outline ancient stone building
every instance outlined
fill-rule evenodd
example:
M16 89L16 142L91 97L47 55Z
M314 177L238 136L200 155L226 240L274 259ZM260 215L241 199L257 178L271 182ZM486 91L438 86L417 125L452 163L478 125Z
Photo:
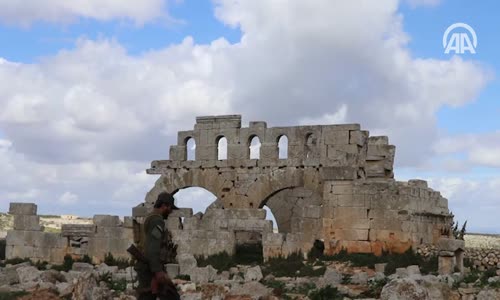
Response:
M104 215L94 215L92 224L63 224L60 232L45 232L40 223L40 218L37 214L37 206L33 203L10 203L9 213L14 216L14 224L13 229L8 231L6 239L6 259L21 258L29 258L33 261L44 261L57 264L62 263L65 255L70 255L75 258L81 258L86 254L96 263L104 261L105 255L111 252L115 258L130 258L126 250L133 240L132 219L127 216L123 223L118 216Z
M139 223L161 191L175 192L188 187L201 187L216 195L217 200L205 213L193 215L191 209L183 209L170 218L167 223L181 251L207 255L223 251L232 252L236 244L252 242L262 243L265 257L291 253L297 250L308 251L316 239L324 240L326 253L334 253L344 248L351 252L371 252L379 254L384 250L400 252L420 244L437 242L443 228L449 225L452 218L448 210L447 200L421 180L395 181L393 170L395 148L385 136L371 136L357 124L280 127L268 128L265 122L250 122L248 128L241 128L241 115L198 117L193 130L179 132L177 144L170 147L170 160L154 160L147 172L161 175L143 203L133 209L133 216ZM250 159L250 142L257 137L261 143L259 159ZM271 221L265 220L264 206L268 206L275 217L279 233L273 232ZM195 160L187 160L187 144L190 139L196 141ZM285 149L279 149L279 139L286 136L288 143ZM221 138L227 139L227 149L218 149ZM227 159L217 159L220 150L227 154ZM287 157L279 157L280 150L287 153Z

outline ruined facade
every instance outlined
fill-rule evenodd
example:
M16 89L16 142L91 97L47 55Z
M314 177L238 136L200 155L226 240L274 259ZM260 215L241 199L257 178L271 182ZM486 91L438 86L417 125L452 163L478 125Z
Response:
M123 223L118 216L104 215L94 215L92 224L63 224L60 232L44 232L44 228L40 224L40 218L37 214L37 205L32 203L10 203L9 213L14 216L14 228L8 231L6 239L6 258L29 258L34 261L46 262L58 264L62 263L65 255L70 255L75 258L81 258L87 254L95 263L104 261L105 255L110 253L117 258L129 258L129 254L125 251L132 241L132 221L130 217L126 217Z
M324 240L326 253L334 253L346 248L349 252L380 253L384 250L398 252L426 243L436 243L445 227L449 225L451 218L446 199L428 187L426 181L414 180L399 182L394 180L393 168L395 149L385 136L369 136L369 132L361 129L359 124L281 127L268 128L265 122L250 122L248 128L241 128L241 115L198 117L193 130L178 132L177 145L170 146L170 159L153 161L147 173L161 175L143 203L133 209L133 217L140 222L161 191L173 193L188 187L202 187L215 195L218 199L205 213L193 215L190 209L180 210L166 222L181 250L200 255L206 255L224 251L231 253L237 243L262 242L265 257L288 254L297 250L308 251L316 239ZM250 143L256 136L260 142L259 159L250 159ZM264 206L268 206L275 217L279 233L273 232L271 221L265 220ZM218 159L219 141L224 137L227 141L227 159ZM286 159L279 156L279 141L285 135L288 141ZM194 160L188 160L187 142L192 138L196 144Z

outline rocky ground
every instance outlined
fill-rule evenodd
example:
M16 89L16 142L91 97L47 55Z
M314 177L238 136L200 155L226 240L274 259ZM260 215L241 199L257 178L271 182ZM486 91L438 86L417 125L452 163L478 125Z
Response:
M297 276L281 276L283 269L270 270L265 266L257 266L239 265L220 272L211 266L199 267L194 257L185 254L180 261L180 270L186 270L192 276L177 276L174 280L184 300L208 299L212 300L289 299L309 299L313 300L328 299L382 299L386 300L423 299L500 299L500 263L493 269L480 273L474 270L467 270L466 274L457 273L450 276L422 275L419 265L413 265L403 268L397 268L394 273L388 276L384 274L385 264L376 264L374 268L362 267L353 267L351 262L328 261L302 262L309 268L312 275L302 277L297 271ZM95 265L80 262L62 266L56 266L23 262L15 264L8 264L0 268L0 299L73 299L78 300L135 299L133 288L137 275L131 266L121 269L116 266L109 266L105 264ZM321 275L314 275L318 270Z

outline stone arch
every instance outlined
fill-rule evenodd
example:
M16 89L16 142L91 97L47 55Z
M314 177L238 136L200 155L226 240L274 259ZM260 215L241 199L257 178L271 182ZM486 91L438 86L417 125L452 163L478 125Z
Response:
M192 187L199 187L204 189L215 195L217 199L221 199L221 194L224 188L220 188L224 185L224 180L217 175L217 173L212 170L202 170L198 169L192 170L181 169L176 171L171 170L165 174L160 176L153 187L146 195L145 201L146 205L152 205L158 196L158 194L164 191L174 194L181 189Z
M254 134L252 135L250 135L248 141L248 158L251 159L260 159L261 140L260 139L258 135ZM251 148L254 147L254 149Z
M277 190L261 201L259 208L266 206L270 209L275 218L279 233L302 233L306 226L310 229L314 236L320 231L321 225L319 212L320 214L322 203L322 199L320 194L307 188L300 186L293 186Z

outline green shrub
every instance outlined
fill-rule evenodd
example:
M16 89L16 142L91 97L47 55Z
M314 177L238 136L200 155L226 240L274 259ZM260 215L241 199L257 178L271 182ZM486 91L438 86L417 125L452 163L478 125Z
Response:
M124 258L114 258L112 254L109 252L105 255L104 262L105 264L109 266L117 266L119 270L120 269L125 269L130 266L132 266L132 263L130 259Z
M65 271L67 272L72 269L72 268L74 261L74 260L71 255L68 254L64 256L63 264L59 265L54 265L53 264L52 269L59 271Z
M0 291L0 300L13 300L18 298L19 297L27 295L28 293L24 291L10 292L8 292Z
M383 288L388 282L388 281L387 277L381 280L377 280L369 282L369 289L361 294L363 297L372 298L380 298L380 295Z
M228 270L232 267L236 266L236 262L235 264L233 257L228 254L228 253L224 251L225 252L218 253L207 257L199 256L196 257L198 267L204 267L210 265L219 271L223 271Z
M301 252L296 252L291 254L286 258L281 256L277 257L273 257L268 260L264 265L263 270L263 275L272 274L277 277L293 277L297 276L299 271L304 267L303 256Z
M84 256L75 260L75 262L80 262L84 263L93 264L92 259L91 257L86 254Z
M48 262L46 261L41 262L41 261L38 260L38 261L34 263L32 262L33 265L39 270L46 270L46 266L48 265Z
M127 283L125 279L113 280L112 273L108 272L104 273L100 274L97 279L98 282L105 282L108 288L115 291L120 292L126 291Z
M259 265L263 263L263 249L261 243L254 244L245 244L237 245L235 249L235 254L232 256L236 264L248 265L257 264Z
M184 281L189 281L191 280L190 275L182 274L180 274L176 276L175 279L186 280Z
M234 255L229 255L226 251L222 252L212 255L206 257L202 256L196 256L197 264L200 267L204 267L210 265L212 266L220 272L228 270L232 267L234 267L239 264L244 265L253 265L251 264L260 265L263 263L263 257L262 244L245 244L236 246Z
M329 285L319 290L312 291L308 296L311 300L340 300L344 299L344 295L337 290L338 289Z
M6 240L4 239L0 239L0 260L5 260L6 252Z

